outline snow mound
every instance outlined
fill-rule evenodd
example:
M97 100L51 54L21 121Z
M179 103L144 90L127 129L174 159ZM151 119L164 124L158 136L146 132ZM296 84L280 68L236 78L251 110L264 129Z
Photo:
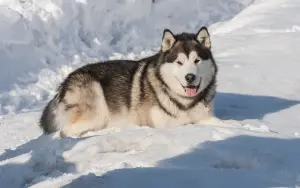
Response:
M1 0L0 5L0 60L2 69L0 71L0 91L4 92L0 96L0 114L14 113L22 110L31 109L41 101L48 100L52 95L59 82L65 77L66 73L79 66L82 62L86 63L98 60L106 60L115 52L126 54L140 52L146 49L150 50L159 46L162 32L164 28L169 28L176 32L188 31L195 32L202 26L229 19L250 4L253 0L214 0L210 1L202 0L194 0L187 2L179 0L160 0L152 2L151 0L128 0L124 1L108 0L34 0L30 1L16 0Z
M29 1L13 0L0 0L0 58L1 62L0 81L0 129L0 186L15 188L23 187L42 188L62 187L67 188L92 187L116 188L163 187L169 188L194 187L300 187L300 136L300 92L299 55L300 43L299 20L300 1L290 0L256 0L251 6L252 1L240 0L193 0L189 1L171 0L138 1L134 0L115 1L77 0L33 0ZM153 54L159 45L162 27L168 27L176 32L184 30L193 31L206 24L214 24L209 27L212 34L213 50L220 70L216 100L216 108L217 116L232 124L232 128L206 125L190 125L167 129L153 129L145 127L131 126L121 128L112 128L89 134L82 138L73 138L57 139L55 135L43 136L37 124L41 109L47 100L52 96L57 85L68 73L85 62L98 60L124 58L135 59Z

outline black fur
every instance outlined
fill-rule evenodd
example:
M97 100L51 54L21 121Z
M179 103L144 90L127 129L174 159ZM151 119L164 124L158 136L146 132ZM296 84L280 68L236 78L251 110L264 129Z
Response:
M53 99L47 104L42 113L41 119L40 120L40 124L39 124L42 129L43 129L44 133L46 133L48 134L56 131L56 126L54 121L55 119L55 115L53 111L54 108L55 110L56 102L56 97L58 96L55 96L54 99Z
M88 65L83 68L88 71L88 74L93 76L93 78L99 82L99 86L102 86L104 97L105 97L109 107L112 112L119 112L121 105L130 108L131 104L131 93L133 78L139 66L139 64L134 61L125 61L120 60L116 61L112 61ZM110 98L115 99L115 100L108 100ZM120 102L114 101L116 100ZM105 74L108 73L110 74Z
M141 71L140 84L140 100L141 102L145 100L146 93L145 92L145 83L147 71L147 69L149 65L149 62L148 64L145 60L146 64L143 68L142 73Z

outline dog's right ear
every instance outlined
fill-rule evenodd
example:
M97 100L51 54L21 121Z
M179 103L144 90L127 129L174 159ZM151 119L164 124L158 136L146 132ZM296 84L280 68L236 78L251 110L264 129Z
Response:
M169 29L165 29L163 33L162 41L161 50L164 52L168 51L173 45L174 44L176 40L173 34Z

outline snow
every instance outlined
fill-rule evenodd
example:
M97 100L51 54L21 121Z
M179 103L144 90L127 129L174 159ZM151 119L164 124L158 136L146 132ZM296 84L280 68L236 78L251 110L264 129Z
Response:
M300 48L300 0L193 0L189 1L173 0L138 1L134 0L119 1L103 0L33 0L29 1L13 0L0 0L0 146L0 187L32 187L36 188L59 187L69 188L86 187L167 187L300 187L300 115L300 68L298 52ZM119 128L113 128L89 134L81 138L70 138L58 139L56 135L44 136L37 125L41 110L49 99L54 95L57 85L73 70L84 63L109 59L136 59L153 54L159 45L163 28L169 28L175 32L186 31L195 32L203 25L208 25L212 36L212 47L220 72L218 79L218 92L215 103L217 116L233 125L226 127L207 125L190 125L165 129L155 129L130 125Z

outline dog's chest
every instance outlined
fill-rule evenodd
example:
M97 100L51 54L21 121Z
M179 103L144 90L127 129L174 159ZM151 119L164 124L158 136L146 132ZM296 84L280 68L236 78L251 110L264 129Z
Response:
M180 125L193 124L200 122L210 117L211 115L211 111L210 107L205 106L203 103L199 103L194 107L188 110L181 110L175 107L167 109L170 113L166 113L166 111L161 108L162 107L156 106L152 107L149 114L150 122L152 122L152 126L155 127L160 128L176 126Z

